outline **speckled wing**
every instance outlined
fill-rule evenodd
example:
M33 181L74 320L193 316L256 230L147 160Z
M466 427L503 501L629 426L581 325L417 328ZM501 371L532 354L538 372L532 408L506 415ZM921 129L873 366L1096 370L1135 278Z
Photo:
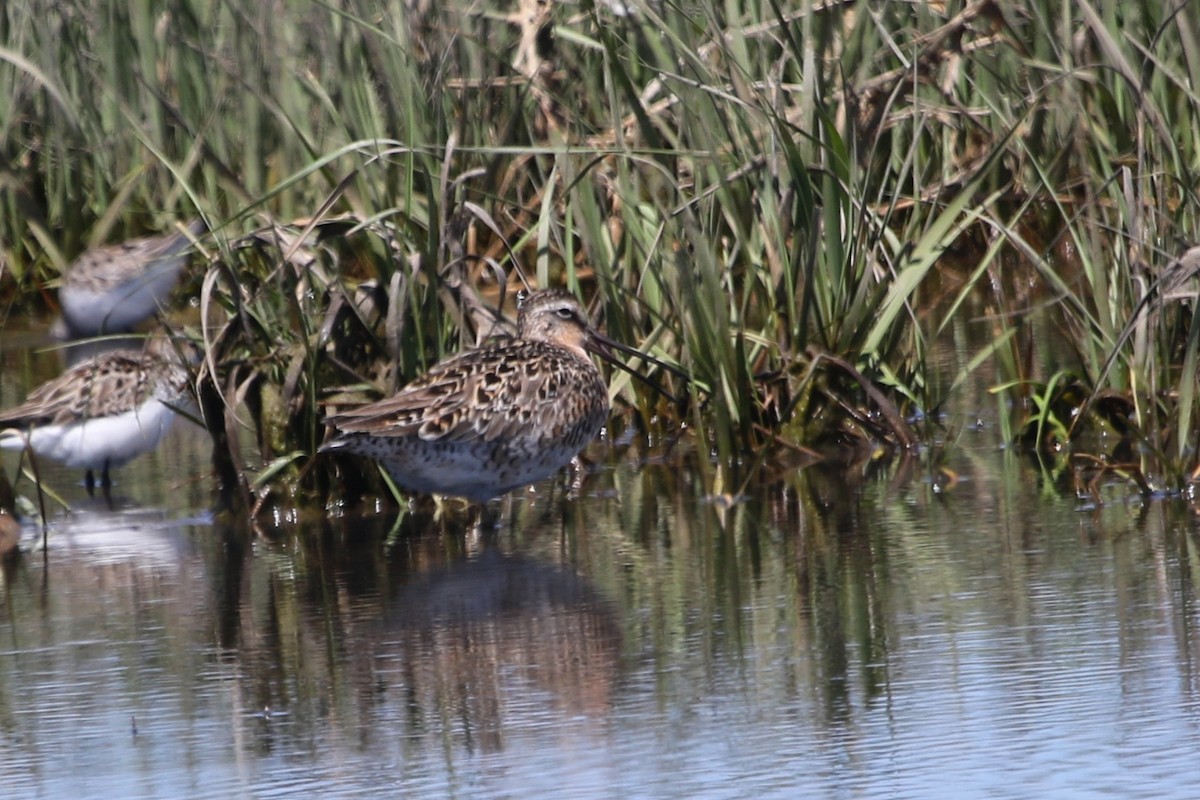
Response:
M586 369L586 364L575 364L575 359L541 343L518 341L480 351L470 351L438 364L390 398L327 418L326 422L345 434L357 433L398 438L417 436L423 440L462 443L510 437L533 425L538 425L559 412L560 388L565 371Z
M191 240L184 232L176 231L171 233L134 239L119 243L92 248L79 255L72 264L64 279L67 284L90 282L96 291L109 291L144 272L157 262L175 257L191 245ZM190 221L187 227L195 237L207 230L201 219Z
M35 389L22 405L0 412L0 428L13 427L23 428L65 423L120 413L136 408L148 395L151 389L145 354L135 351L113 351L78 365Z

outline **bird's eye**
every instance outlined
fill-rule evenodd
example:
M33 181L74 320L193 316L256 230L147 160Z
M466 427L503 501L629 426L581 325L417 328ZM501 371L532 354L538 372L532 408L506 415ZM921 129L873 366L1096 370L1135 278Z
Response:
M565 320L569 320L574 318L574 314L572 310L568 308L558 308L555 312L558 317Z

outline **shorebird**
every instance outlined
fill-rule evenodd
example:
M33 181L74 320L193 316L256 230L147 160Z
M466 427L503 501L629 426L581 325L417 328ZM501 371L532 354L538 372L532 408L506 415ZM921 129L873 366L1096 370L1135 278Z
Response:
M156 447L173 422L177 410L190 404L189 374L169 340L153 338L143 350L113 350L77 364L57 377L35 388L23 404L0 412L0 449L29 450L73 468L86 470L86 484L89 494L93 493L97 471L103 488L111 486L109 471Z
M164 304L175 286L192 240L181 230L161 235L136 239L116 244L97 247L85 251L68 267L58 292L63 319L71 336L80 337L127 331L155 314ZM187 229L193 237L207 230L201 219L190 222Z
M444 359L389 398L325 418L338 434L319 448L321 452L349 452L376 459L385 467L399 487L410 492L457 496L481 503L550 476L571 461L598 433L610 411L607 387L589 353L614 358L607 348L632 350L594 331L576 297L562 290L545 289L521 297L518 304L517 335Z

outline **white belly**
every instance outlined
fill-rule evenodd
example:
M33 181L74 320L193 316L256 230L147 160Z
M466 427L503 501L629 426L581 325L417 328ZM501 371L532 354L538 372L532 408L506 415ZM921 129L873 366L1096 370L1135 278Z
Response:
M24 449L27 437L29 447L39 456L51 459L77 469L97 470L120 466L139 455L154 449L172 424L175 414L170 407L158 400L150 399L136 410L116 415L60 425L48 425L36 428L29 432L9 431L0 436L0 449Z
M59 298L63 316L71 330L77 335L92 335L103 332L115 332L128 330L157 312L168 299L179 276L182 259L174 259L156 265L147 272L111 289L98 291L68 284L60 288Z

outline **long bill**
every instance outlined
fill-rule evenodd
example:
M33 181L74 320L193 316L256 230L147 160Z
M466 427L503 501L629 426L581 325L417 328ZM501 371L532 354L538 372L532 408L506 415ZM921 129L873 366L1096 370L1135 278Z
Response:
M599 356L609 363L625 371L635 378L641 381L647 386L678 405L682 401L653 379L639 372L618 358L612 351L616 350L655 365L678 377L686 383L691 383L688 374L679 367L660 360L635 348L608 337L596 331L592 330L585 346L588 351Z

